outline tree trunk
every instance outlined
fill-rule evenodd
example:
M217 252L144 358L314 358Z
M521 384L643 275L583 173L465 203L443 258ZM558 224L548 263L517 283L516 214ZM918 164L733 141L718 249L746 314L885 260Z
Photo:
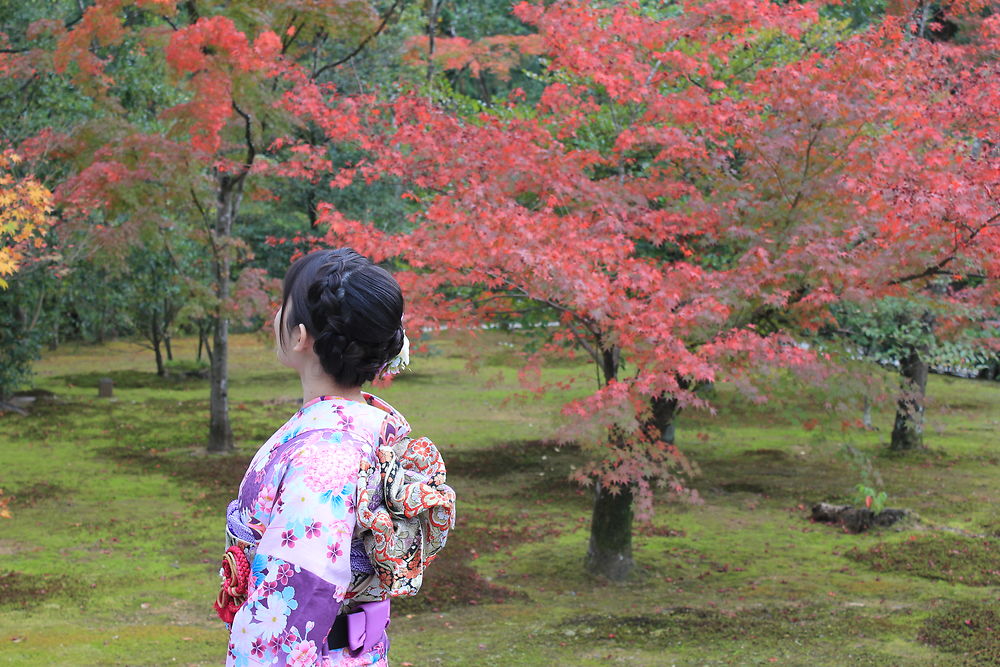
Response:
M653 425L659 433L659 437L667 444L676 444L676 422L681 410L676 398L666 394L662 394L651 400L651 409L653 421ZM690 382L681 376L678 380L678 386L685 391L691 387Z
M161 349L161 345L159 340L155 340L153 343L157 370L157 375L160 377L166 377L166 372L163 357Z
M923 448L924 404L929 368L926 361L922 359L919 351L913 351L901 365L900 371L903 377L902 392L897 402L897 410L891 438L890 449L896 451L903 451Z
M239 205L243 176L235 177L228 174L219 174L218 180L217 205L213 244L213 268L217 303L211 356L210 425L208 452L227 452L233 449L234 443L228 408L228 340L229 326L228 309L230 294L231 263L229 242L236 211Z
M628 577L634 565L631 548L633 513L632 506L633 494L630 485L605 486L599 480L595 480L595 493L589 546L586 561L587 572L620 582ZM605 385L616 378L620 363L620 350L615 346L601 351L601 369ZM613 443L617 436L612 431L608 437Z
M628 577L634 566L632 555L631 544L633 513L632 506L633 495L630 486L622 485L609 488L597 483L595 487L595 494L590 539L586 563L586 568L590 573L600 575L615 581L622 581Z
M161 347L161 339L158 319L154 312L149 327L150 341L154 351L157 370L158 377L165 377L166 373Z
M198 321L198 346L196 358L197 363L201 363L203 356L203 349L208 349L207 334L207 329L205 323L202 321Z
M164 333L163 341L166 353L166 357L168 361L173 361L172 347L171 342L171 337L169 333Z
M434 65L433 60L435 52L435 40L437 29L437 21L441 0L430 0L428 7L428 35L429 39L428 44L428 59L426 75L428 83L432 81L434 72Z

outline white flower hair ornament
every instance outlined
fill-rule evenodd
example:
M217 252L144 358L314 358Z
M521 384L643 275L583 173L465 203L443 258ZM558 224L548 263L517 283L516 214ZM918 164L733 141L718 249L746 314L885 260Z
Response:
M385 364L383 366L378 375L382 377L389 375L395 375L401 372L409 365L409 341L404 332L402 347L399 353Z

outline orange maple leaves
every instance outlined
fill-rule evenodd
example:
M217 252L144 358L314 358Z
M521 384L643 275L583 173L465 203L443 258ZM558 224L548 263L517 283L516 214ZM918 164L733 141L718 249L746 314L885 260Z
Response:
M19 177L14 174L13 168L21 159L11 151L0 152L0 288L6 288L8 284L5 279L15 272L24 259L29 249L44 247L44 235L53 222L49 214L52 196L46 188L31 176Z

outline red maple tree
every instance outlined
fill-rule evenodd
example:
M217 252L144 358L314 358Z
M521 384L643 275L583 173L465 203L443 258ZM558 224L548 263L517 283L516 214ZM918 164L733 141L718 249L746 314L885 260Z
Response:
M909 20L891 16L856 35L819 15L820 5L720 0L689 2L665 15L631 1L604 8L584 2L517 5L517 16L536 27L551 69L541 98L462 118L414 93L377 110L371 161L356 170L369 179L388 175L411 185L407 196L418 204L410 233L388 236L324 206L321 218L329 225L328 244L353 246L379 259L398 256L411 268L399 276L411 296L410 327L491 322L529 304L545 306L558 320L549 344L575 346L589 354L602 374L596 392L565 407L579 437L597 432L590 465L576 472L579 479L594 483L595 500L588 565L595 572L620 579L632 568L630 542L633 496L646 511L656 483L683 490L675 472L682 459L669 435L679 409L710 408L697 389L708 382L735 381L755 400L766 400L750 370L782 368L817 370L826 359L799 346L796 336L829 322L829 304L919 293L957 321L973 321L997 303L998 261L996 120L985 110L998 99L993 20L985 21L962 47L916 38Z

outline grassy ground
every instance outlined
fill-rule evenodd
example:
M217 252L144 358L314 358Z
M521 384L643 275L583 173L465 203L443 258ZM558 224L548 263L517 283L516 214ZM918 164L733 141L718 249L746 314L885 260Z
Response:
M1000 662L1000 515L1000 384L932 377L927 453L894 458L883 454L891 413L875 413L882 432L844 434L818 407L818 397L790 388L768 406L751 408L720 388L715 398L721 416L683 415L680 441L702 473L692 482L705 501L699 505L661 503L652 522L636 530L636 575L625 585L596 580L582 572L589 517L589 496L565 480L580 451L549 442L561 396L516 399L516 363L503 339L489 337L479 343L485 365L475 377L467 372L462 350L448 340L436 341L403 379L381 393L442 447L460 503L458 528L418 598L394 606L393 665L985 665ZM255 448L294 411L298 381L274 362L268 344L247 335L234 343L231 392L238 451L230 456L206 456L207 384L202 379L158 380L149 354L128 343L62 350L39 363L37 386L55 392L57 401L37 405L30 416L0 416L1 486L12 497L13 518L0 524L0 663L23 665L209 665L221 663L227 635L210 608L216 591L222 512ZM847 501L860 474L840 453L845 442L868 454L884 478L890 506L911 508L921 515L920 525L860 536L808 521L808 506L815 501ZM578 377L577 393L594 381L589 367L567 365L549 372L551 381ZM97 399L96 381L105 375L116 379L115 399ZM179 342L178 356L191 357L190 341ZM807 432L801 422L817 418L820 426Z

